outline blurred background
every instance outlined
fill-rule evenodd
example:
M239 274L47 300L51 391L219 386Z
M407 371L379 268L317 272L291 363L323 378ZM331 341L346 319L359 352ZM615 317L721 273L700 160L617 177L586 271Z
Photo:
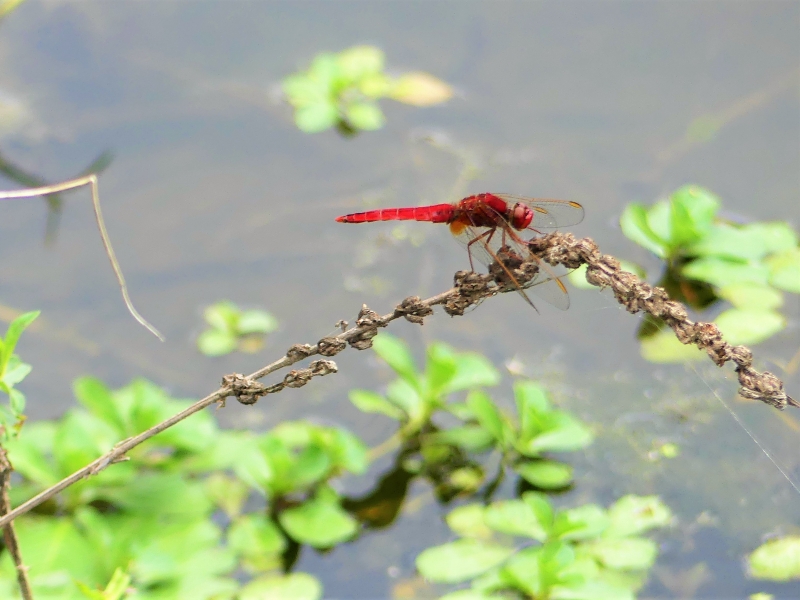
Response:
M335 216L368 208L439 203L484 190L582 202L587 217L570 231L596 240L603 252L644 265L656 282L661 262L623 236L617 222L627 202L650 203L691 182L720 195L726 216L735 220L800 220L800 113L798 109L800 4L793 2L688 3L422 2L27 2L0 23L1 188L18 188L18 171L52 182L76 176L106 150L114 156L99 181L107 227L137 307L168 339L163 345L132 320L122 303L94 224L88 190L64 194L60 218L47 238L48 205L41 199L0 203L0 319L8 323L17 311L43 310L17 350L35 369L25 383L30 419L56 418L74 405L71 381L90 374L115 387L145 376L178 397L201 397L216 389L226 372L248 373L280 357L292 343L312 343L333 332L338 319L353 321L362 303L384 315L409 294L427 297L450 288L454 271L468 267L467 255L443 227L422 223L345 226ZM800 520L800 493L788 479L800 480L800 422L795 414L737 400L733 370L711 364L655 365L642 359L636 338L641 316L627 314L606 291L573 289L567 313L539 302L539 315L512 293L489 300L464 317L451 318L439 311L422 326L396 321L390 331L408 342L421 363L426 343L439 339L545 383L557 402L597 428L598 440L571 459L579 483L556 501L606 503L626 493L660 493L683 525L664 545L647 594L668 597L741 597L764 588L784 597L800 596L800 587L746 581L739 559L771 534L784 533ZM426 71L453 86L452 100L426 109L384 101L385 127L347 137L332 129L312 136L297 130L279 83L324 51L336 52L358 44L371 44L385 51L388 72ZM417 552L449 538L440 507L422 482L408 494L418 500L399 517L400 524L326 553L303 552L297 567L317 574L330 597L388 597L397 582L412 575ZM215 414L223 425L265 430L286 419L304 418L349 427L372 445L391 435L394 423L353 409L346 395L354 387L380 391L393 374L369 352L347 351L336 357L340 373L246 407L233 403ZM196 351L204 307L225 297L245 308L266 308L280 326L259 353L207 358ZM794 396L800 395L799 371L785 370L800 346L798 296L786 297L787 329L754 349L757 367L775 372ZM368 488L391 461L387 457L365 476L346 481L350 492ZM681 447L678 459L653 458L653 447L669 441ZM784 476L725 407L730 406L786 472ZM511 398L509 374L494 394Z

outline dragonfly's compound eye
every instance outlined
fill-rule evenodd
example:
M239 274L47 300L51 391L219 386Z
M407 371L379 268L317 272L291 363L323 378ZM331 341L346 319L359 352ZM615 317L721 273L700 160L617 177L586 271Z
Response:
M511 222L512 227L518 230L523 230L529 226L533 219L533 211L525 205L521 203L517 203L514 207Z

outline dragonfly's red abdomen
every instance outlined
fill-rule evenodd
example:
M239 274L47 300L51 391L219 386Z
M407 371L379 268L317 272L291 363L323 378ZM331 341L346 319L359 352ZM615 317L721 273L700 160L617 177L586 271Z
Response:
M336 218L336 222L349 223L360 223L381 221L400 220L429 221L435 223L448 223L453 218L454 212L454 206L450 204L435 205L420 207L395 208L381 209L345 215Z

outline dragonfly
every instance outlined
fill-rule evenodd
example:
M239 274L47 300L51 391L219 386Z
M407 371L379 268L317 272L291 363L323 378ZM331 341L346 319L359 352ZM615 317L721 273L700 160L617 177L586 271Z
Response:
M510 284L532 307L536 309L524 290L529 288L540 297L557 308L565 310L569 307L569 295L560 276L555 275L550 268L529 250L522 235L527 231L540 235L545 230L578 224L583 220L584 210L581 204L571 201L534 198L498 193L481 193L466 197L456 202L417 207L379 209L339 216L335 221L343 223L364 223L382 221L409 220L448 224L452 234L467 248L471 269L475 272L473 257L492 270L494 265L499 265ZM519 266L525 260L532 260L539 267L536 273L520 282L507 265Z

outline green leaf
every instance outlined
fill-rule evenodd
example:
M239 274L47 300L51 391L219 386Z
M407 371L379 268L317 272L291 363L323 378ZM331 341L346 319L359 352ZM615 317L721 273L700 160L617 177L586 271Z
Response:
M235 334L224 330L216 329L209 329L202 332L198 337L197 341L198 349L207 356L219 356L227 354L235 350L237 343L237 338Z
M358 531L358 523L335 502L315 499L304 503L299 506L286 510L279 515L280 524L291 537L297 541L319 548L329 548L354 537Z
M648 496L626 495L618 500L608 509L609 525L603 536L607 538L617 538L638 535L655 528L665 527L671 523L673 516L669 507L656 495Z
M467 425L460 427L456 427L440 431L426 437L426 442L456 446L468 452L482 452L490 448L494 443L495 439L493 435L481 426L473 425Z
M758 579L764 579L774 581L787 581L800 579L800 536L794 535L770 540L763 544L750 555L747 560L751 577Z
M466 402L479 424L487 431L491 434L498 443L505 447L511 434L503 420L501 415L488 395L481 391L473 391L468 396Z
M111 391L101 380L91 377L80 377L73 384L73 392L78 402L90 412L118 430L122 436L132 432L127 431L127 425L125 416L121 414L118 405Z
M204 313L204 318L209 325L213 328L233 333L237 329L237 325L241 311L235 304L229 301L221 301L205 308Z
M350 82L355 82L366 76L373 75L379 73L383 70L385 58L382 50L374 46L363 45L352 47L337 54L337 61L342 77L347 79Z
M722 287L717 291L718 295L732 304L737 308L746 309L759 309L766 310L778 308L783 304L783 296L781 292L769 286L761 286L749 284L739 284Z
M248 310L242 312L238 322L238 333L245 335L247 334L260 333L267 334L277 329L278 323L277 319L266 311L258 310Z
M764 264L758 263L750 263L736 262L715 257L704 257L689 262L681 271L681 275L687 278L704 281L720 288L731 285L740 284L750 284L763 285L767 284L769 277L769 272Z
M278 568L281 564L281 553L285 550L287 543L277 527L270 519L263 515L248 514L233 521L228 532L228 542L231 549L244 559L244 565L250 572L266 571Z
M452 87L445 82L427 73L421 72L410 72L402 75L395 81L388 93L392 99L407 104L420 107L431 106L445 102L454 96Z
M344 111L344 117L348 123L356 129L368 131L380 129L384 125L385 121L383 113L377 103L373 101L360 101L356 102L351 102L346 105Z
M568 486L572 480L572 468L568 465L560 462L540 459L540 460L521 461L513 466L513 469L528 482L536 487L543 489L558 489Z
M331 444L329 452L331 454L334 465L355 474L361 474L365 473L369 465L369 452L365 444L359 437L344 429L335 428L330 430L331 436Z
M792 250L798 251L797 247L800 240L797 233L786 222L756 222L744 226L743 228L753 235L761 238L765 245L767 254L779 253Z
M566 413L558 413L548 420L548 430L536 436L524 444L524 454L535 456L543 452L557 452L572 451L584 448L592 443L593 435L587 427Z
M213 472L204 482L206 492L208 496L216 506L222 509L229 518L233 519L239 515L244 504L250 494L250 491L244 482L237 478L228 475L222 472Z
M489 387L497 385L500 381L500 374L486 357L477 353L464 352L455 354L455 372L446 387L447 393L478 387Z
M642 205L637 203L631 203L626 206L620 219L620 225L624 235L636 243L649 250L662 259L667 257L667 245L664 239L655 233L648 223L647 212L646 208Z
M23 332L39 315L41 311L32 311L23 314L12 321L9 325L4 339L0 338L4 342L0 346L0 375L4 374L8 362L13 354L19 338Z
M392 382L387 386L386 397L392 404L400 408L410 420L415 420L421 417L424 413L425 409L425 403L415 387L404 379L399 379Z
M651 540L643 538L606 538L591 542L581 546L581 551L589 554L595 558L604 566L610 569L623 570L648 570L654 565L658 552L657 545Z
M587 581L573 584L555 586L551 589L549 598L553 600L636 600L636 596L632 590L613 585L602 581Z
M549 533L552 528L555 512L546 495L540 492L530 491L522 493L522 499L531 509L536 516L537 520L545 530Z
M295 572L283 575L268 575L253 580L243 587L237 596L237 600L280 600L284 599L299 600L321 600L323 590L320 582L312 575L300 572Z
M654 335L644 339L641 342L641 354L646 360L656 363L673 363L704 360L707 358L707 353L691 344L683 344L675 337L674 332L670 329L664 329Z
M548 579L552 580L556 574L545 572L542 547L529 547L522 550L512 557L508 561L501 569L500 576L509 586L521 591L529 598L541 598L548 597Z
M557 538L564 541L575 541L586 540L599 537L610 526L610 519L605 509L593 504L587 504L563 511L556 515L553 526L552 535Z
M485 509L484 520L487 526L496 531L510 535L526 537L542 542L546 539L547 535L548 524L540 522L538 516L534 511L529 503L522 500L503 500L494 502Z
M339 112L337 106L330 102L322 101L317 103L297 107L295 111L295 125L302 131L306 133L317 133L328 129L334 126L339 120Z
M9 406L12 411L18 415L22 415L25 409L26 404L26 400L24 395L20 391L12 388L9 392Z
M12 355L10 359L7 363L6 369L1 379L7 388L12 388L25 379L32 369L32 365L22 362L17 355Z
M42 487L48 487L59 481L62 475L47 456L52 449L56 428L54 423L41 421L26 425L24 435L18 437L6 442L10 460L15 470L26 478Z
M787 327L785 317L779 313L771 310L747 309L734 308L725 311L716 318L715 322L724 336L727 342L733 345L745 344L749 345L760 343Z
M683 247L706 235L711 228L720 205L719 199L709 191L697 186L692 185L682 187L670 196L670 228L669 243L675 247Z
M375 351L401 378L409 383L416 389L420 388L420 376L416 368L413 358L407 345L400 339L385 332L382 332L373 339L373 347Z
M488 528L484 520L484 515L485 507L479 503L471 503L453 509L446 517L446 521L451 530L463 537L479 539L489 539L492 535L492 530Z
M396 420L402 420L405 415L399 408L385 399L384 397L376 393L365 390L353 390L349 392L349 397L354 406L363 412L370 413L377 413L382 414Z
M800 294L800 248L793 248L771 256L765 261L769 271L770 284L776 287L793 293Z
M329 89L324 85L303 73L290 76L284 79L282 83L282 88L292 106L299 107L314 104L324 103L329 101Z
M426 367L424 378L428 392L433 395L438 395L448 388L448 384L452 380L456 373L457 368L455 352L451 348L445 344L439 343L432 343L427 350L427 356Z
M433 582L446 583L454 583L468 580L502 563L514 553L515 549L495 544L484 543L469 539L463 539L427 549L417 556L416 563L417 569L423 577Z
M337 55L330 53L320 53L313 60L308 73L310 77L322 87L328 91L329 97L339 93L341 86L350 84L343 77Z
M736 227L726 224L717 224L703 237L686 248L686 253L691 256L712 256L741 261L758 260L764 257L768 252L766 242L763 238L744 227Z

